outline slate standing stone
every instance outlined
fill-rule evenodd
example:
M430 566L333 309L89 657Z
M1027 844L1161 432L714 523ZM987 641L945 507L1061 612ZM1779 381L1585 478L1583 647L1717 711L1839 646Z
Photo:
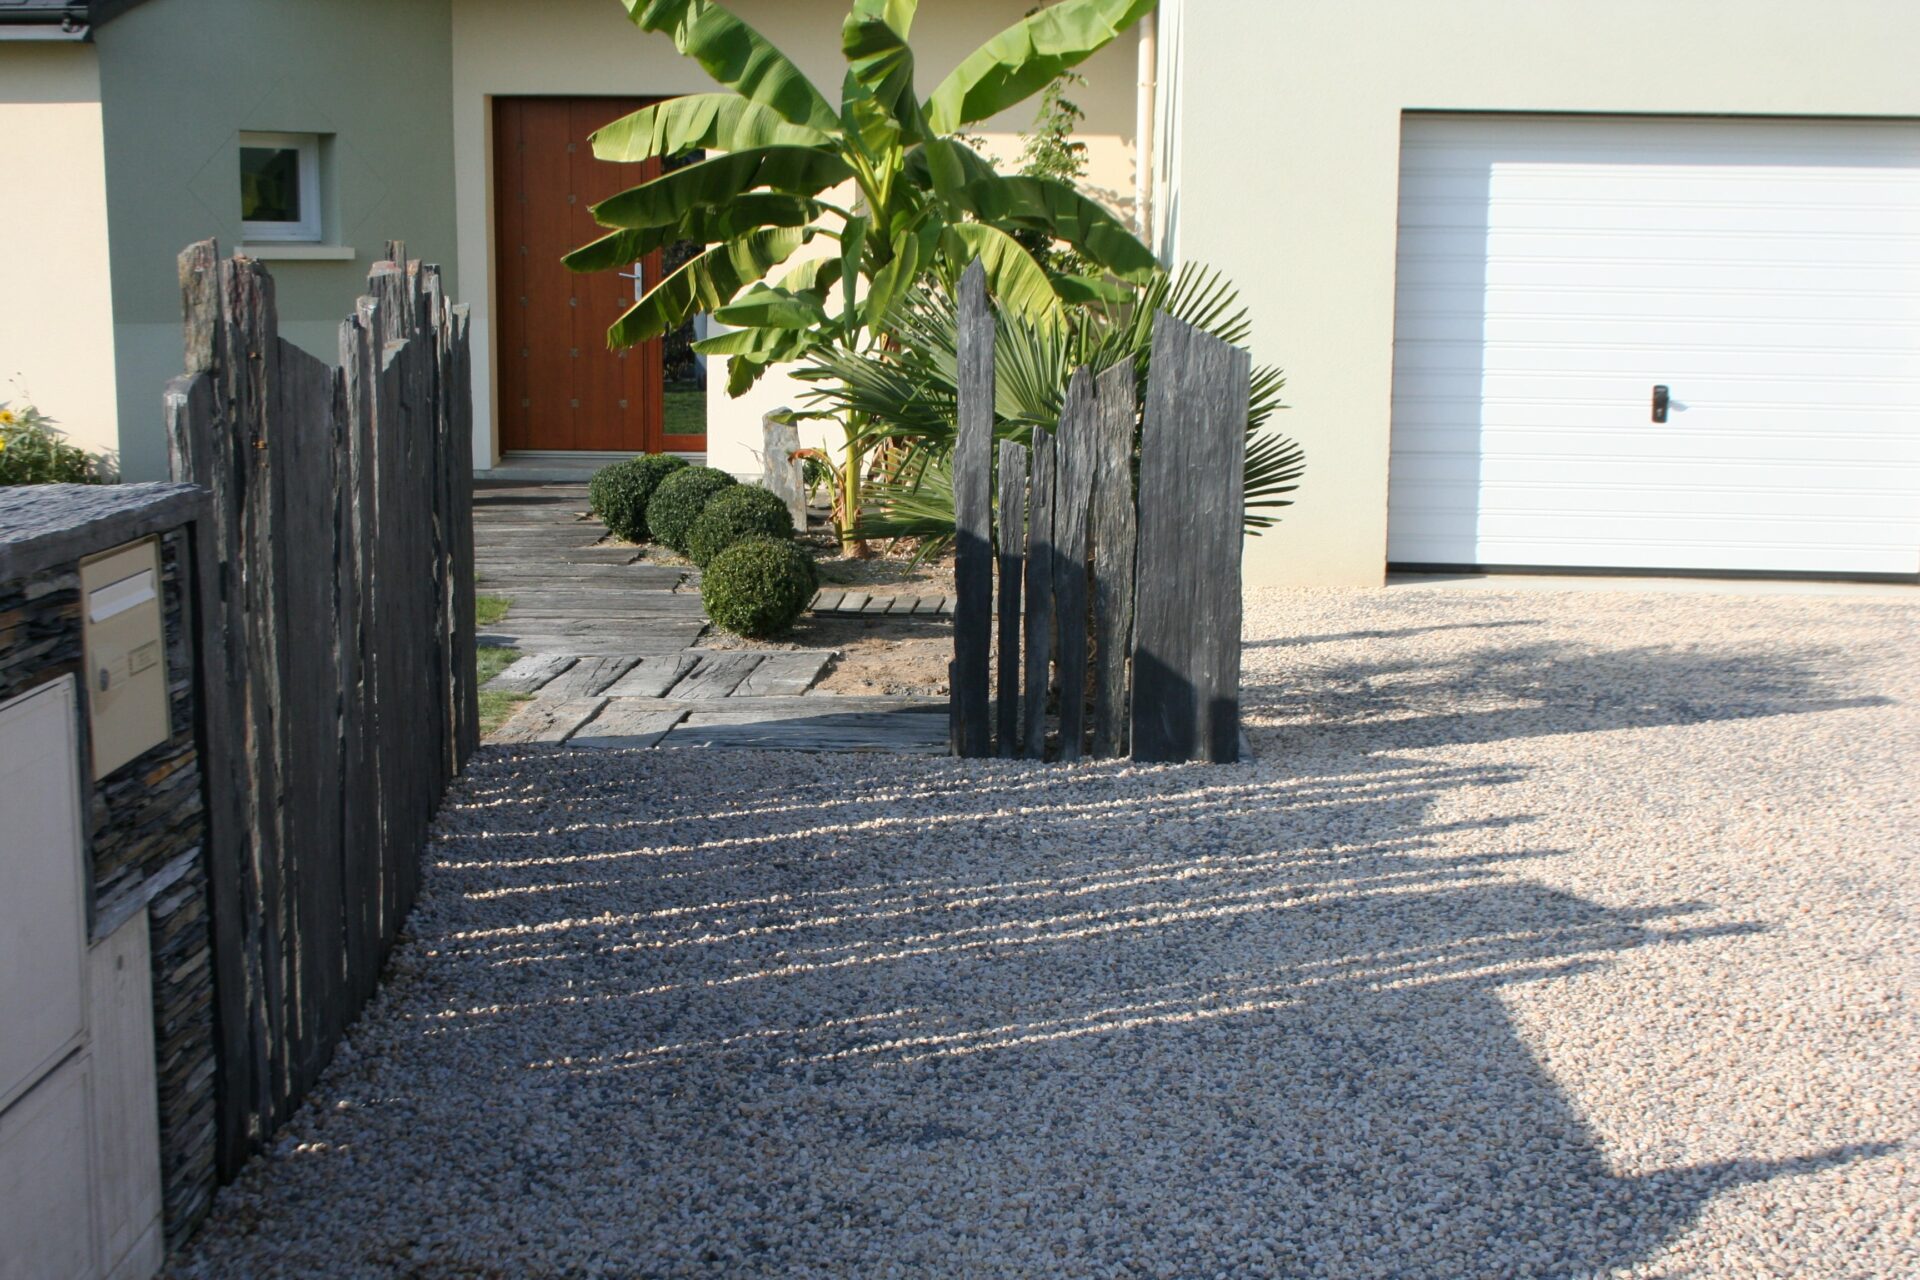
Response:
M228 1177L294 1110L378 980L381 966L418 891L420 854L439 797L477 742L477 696L472 675L471 419L466 312L445 302L436 267L407 260L395 241L340 333L341 367L335 370L278 337L272 276L248 258L221 261L212 241L190 247L180 258L187 375L170 383L165 401L174 474L211 490L204 541L196 534L203 755L207 777L209 903L220 1066L215 1095L219 1171Z
M1059 690L1060 760L1080 760L1085 736L1088 659L1088 575L1090 506L1092 502L1098 421L1093 377L1084 366L1073 373L1064 398L1059 425L1052 569L1058 651L1056 656Z
M998 593L997 746L999 756L1010 757L1019 754L1020 644L1023 565L1026 534L1027 448L1007 439L999 443L997 542Z
M789 411L783 407L763 416L763 485L783 501L793 521L795 532L804 533L807 527L807 510L803 462L793 455L801 448L798 427L784 417Z
M960 282L958 352L958 416L952 462L955 526L955 591L954 656L950 688L952 749L956 755L975 757L991 754L991 722L989 704L993 558L991 494L994 388L994 316L987 297L985 268L977 259L964 273Z
M1096 379L1097 402L1092 530L1094 575L1093 582L1094 677L1092 753L1096 757L1115 757L1125 753L1128 710L1128 667L1134 608L1137 531L1132 461L1137 421L1135 374L1131 361L1111 366Z
M1024 618L1024 680L1021 737L1023 756L1032 759L1044 759L1047 724L1047 712L1054 627L1052 545L1054 518L1056 451L1054 438L1042 429L1034 429L1031 443L1025 577L1026 608Z
M1150 379L1142 431L1139 489L1139 541L1131 723L1132 756L1135 760L1232 762L1238 758L1243 473L1250 372L1249 354L1162 313L1154 320Z

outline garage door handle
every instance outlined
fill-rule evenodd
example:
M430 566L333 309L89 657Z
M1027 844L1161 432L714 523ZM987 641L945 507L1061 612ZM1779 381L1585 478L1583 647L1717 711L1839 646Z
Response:
M1665 385L1655 385L1652 390L1652 422L1657 423L1664 423L1668 422L1669 398L1669 388Z

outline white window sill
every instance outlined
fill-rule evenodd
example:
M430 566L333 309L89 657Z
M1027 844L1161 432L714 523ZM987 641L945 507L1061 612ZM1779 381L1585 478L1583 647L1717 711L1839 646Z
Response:
M357 249L351 246L288 242L249 242L240 245L238 252L248 257L263 260L351 261L357 257Z

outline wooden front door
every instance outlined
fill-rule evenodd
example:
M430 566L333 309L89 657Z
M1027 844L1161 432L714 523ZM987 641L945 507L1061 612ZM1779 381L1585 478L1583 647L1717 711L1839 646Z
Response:
M598 127L648 105L647 98L499 98L494 101L496 298L500 433L502 451L704 451L704 383L697 362L685 358L670 388L663 371L663 352L686 343L655 340L625 350L607 350L606 329L663 271L663 253L650 254L633 273L572 273L561 262L562 255L604 234L588 210L594 204L660 174L661 161L614 165L594 159L588 137ZM676 434L668 434L668 399L674 400Z

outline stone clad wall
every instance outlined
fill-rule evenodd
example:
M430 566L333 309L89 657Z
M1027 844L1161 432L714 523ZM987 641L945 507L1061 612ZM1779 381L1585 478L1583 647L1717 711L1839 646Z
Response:
M183 1239L206 1211L214 1188L215 1061L211 951L203 838L203 800L195 737L192 654L185 586L186 537L177 530L162 537L161 550L171 722L171 738L90 787L84 808L91 853L92 936L101 938L138 909L149 912L165 1230L170 1243ZM77 559L0 585L0 699L7 699L70 673L79 677L82 665L81 599ZM86 722L78 726L85 753Z

